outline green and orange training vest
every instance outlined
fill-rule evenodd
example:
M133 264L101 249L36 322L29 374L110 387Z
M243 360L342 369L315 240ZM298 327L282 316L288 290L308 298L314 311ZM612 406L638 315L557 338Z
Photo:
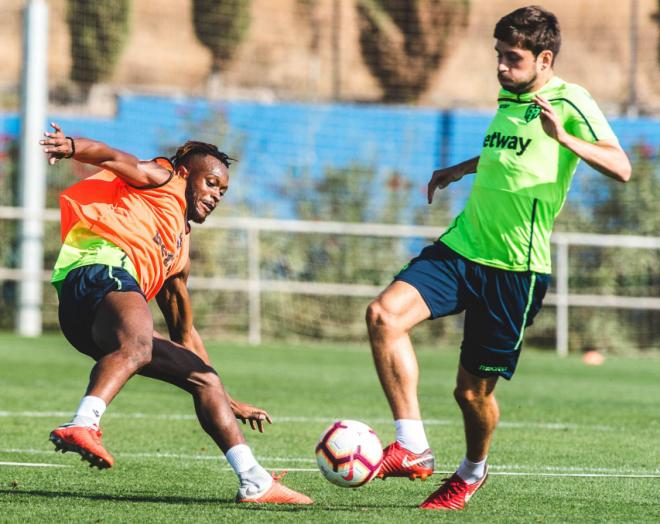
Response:
M181 272L187 263L189 252L189 237L186 216L186 180L175 174L172 164L166 158L156 158L157 162L171 172L167 182L157 187L141 189L130 185L108 170L104 170L73 185L64 191L60 197L62 247L50 281L57 287L71 270L81 266L96 263L123 267L136 278L147 300L151 300L158 292L167 278Z

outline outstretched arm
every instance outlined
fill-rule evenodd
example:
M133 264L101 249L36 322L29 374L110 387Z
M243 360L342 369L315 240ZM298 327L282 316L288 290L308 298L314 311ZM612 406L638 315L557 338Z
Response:
M432 203L434 194L436 189L443 189L453 182L460 180L464 176L476 172L479 157L475 157L463 162L447 168L435 170L427 186L427 192L428 204Z
M190 296L187 289L187 283L190 267L190 259L182 272L169 278L164 284L156 299L166 322L171 340L180 344L200 357L207 365L211 366L210 359L202 340L194 326ZM268 412L260 408L235 400L226 392L227 397L235 417L245 424L249 422L252 429L257 429L263 433L263 422L273 423Z
M152 161L141 161L133 155L111 147L101 142L85 138L74 138L66 136L59 125L53 122L51 126L55 132L44 132L46 138L40 141L48 158L49 164L53 165L63 158L70 158L111 171L127 183L136 187L146 187L159 185L167 181L170 176L170 171Z
M620 182L627 182L631 176L631 166L630 161L618 142L614 140L601 140L591 143L572 135L565 130L560 120L549 102L542 97L536 96L533 101L542 108L540 116L545 133L556 140L564 147L570 150L597 171Z

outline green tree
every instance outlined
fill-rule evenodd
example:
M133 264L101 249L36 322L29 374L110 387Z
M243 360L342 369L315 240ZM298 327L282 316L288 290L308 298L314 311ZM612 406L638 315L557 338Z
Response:
M589 211L590 227L584 222L585 213L572 211L573 216L580 216L581 226L572 230L587 231L609 234L657 236L660 217L660 164L657 151L646 144L637 144L629 151L634 174L627 184L610 183L605 198L595 203ZM570 252L571 277L569 283L571 292L581 294L652 297L660 296L660 272L657 251L648 249L610 248L583 246L573 246ZM657 325L660 320L659 312L640 310L623 311L607 308L571 308L571 347L582 349L597 349L620 353L629 352L639 348L657 347Z
M211 51L213 58L211 69L211 74L216 74L226 69L233 57L236 50L247 34L250 23L250 10L251 4L250 0L193 0L193 21L195 32L201 43Z
M109 78L114 70L126 40L129 29L129 0L99 0L92 2L88 0L68 0L67 20L71 37L71 52L72 64L70 77L81 89L83 96L87 96L92 85Z
M383 100L391 102L410 102L416 100L427 88L431 79L442 63L447 58L450 39L454 30L466 25L469 1L462 0L358 0L357 4L360 26L360 37L361 51L367 66L378 81L383 91Z
M405 241L393 238L355 236L342 234L297 234L272 232L262 234L262 277L271 280L287 280L334 284L356 284L385 286L390 280L406 250ZM360 223L379 222L400 223L409 205L410 185L402 175L394 172L380 174L372 166L355 163L342 168L329 166L318 178L306 170L291 170L281 185L281 193L291 202L295 219L314 221L324 220ZM323 338L331 340L362 340L366 335L363 319L368 297L322 296L299 294L272 293L265 295L262 308L264 333L274 338Z

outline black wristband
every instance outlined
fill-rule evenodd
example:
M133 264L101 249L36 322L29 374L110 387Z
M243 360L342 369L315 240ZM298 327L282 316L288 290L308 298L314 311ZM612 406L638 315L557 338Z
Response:
M69 140L71 144L71 153L67 155L66 154L63 158L69 159L73 157L76 151L75 146L75 142L73 138L69 136L64 137Z

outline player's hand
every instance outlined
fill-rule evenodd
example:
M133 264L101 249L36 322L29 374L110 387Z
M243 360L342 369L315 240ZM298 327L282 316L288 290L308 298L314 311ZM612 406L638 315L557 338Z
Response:
M68 157L73 153L73 149L72 139L66 137L61 128L57 123L53 122L51 125L55 132L45 132L44 135L46 138L39 141L40 145L45 146L43 150L48 156L48 164L53 165L63 158Z
M537 95L534 97L533 102L538 105L541 109L540 117L543 129L547 135L561 143L566 133L562 123L549 102L545 99Z
M428 204L432 203L434 194L437 189L443 189L453 182L460 180L465 174L458 166L452 166L452 167L436 170L433 173L427 187L427 192Z
M231 399L230 404L233 412L236 418L246 424L248 421L252 430L258 429L260 433L264 433L264 421L265 421L272 425L272 420L269 414L264 410L246 403L241 402Z

